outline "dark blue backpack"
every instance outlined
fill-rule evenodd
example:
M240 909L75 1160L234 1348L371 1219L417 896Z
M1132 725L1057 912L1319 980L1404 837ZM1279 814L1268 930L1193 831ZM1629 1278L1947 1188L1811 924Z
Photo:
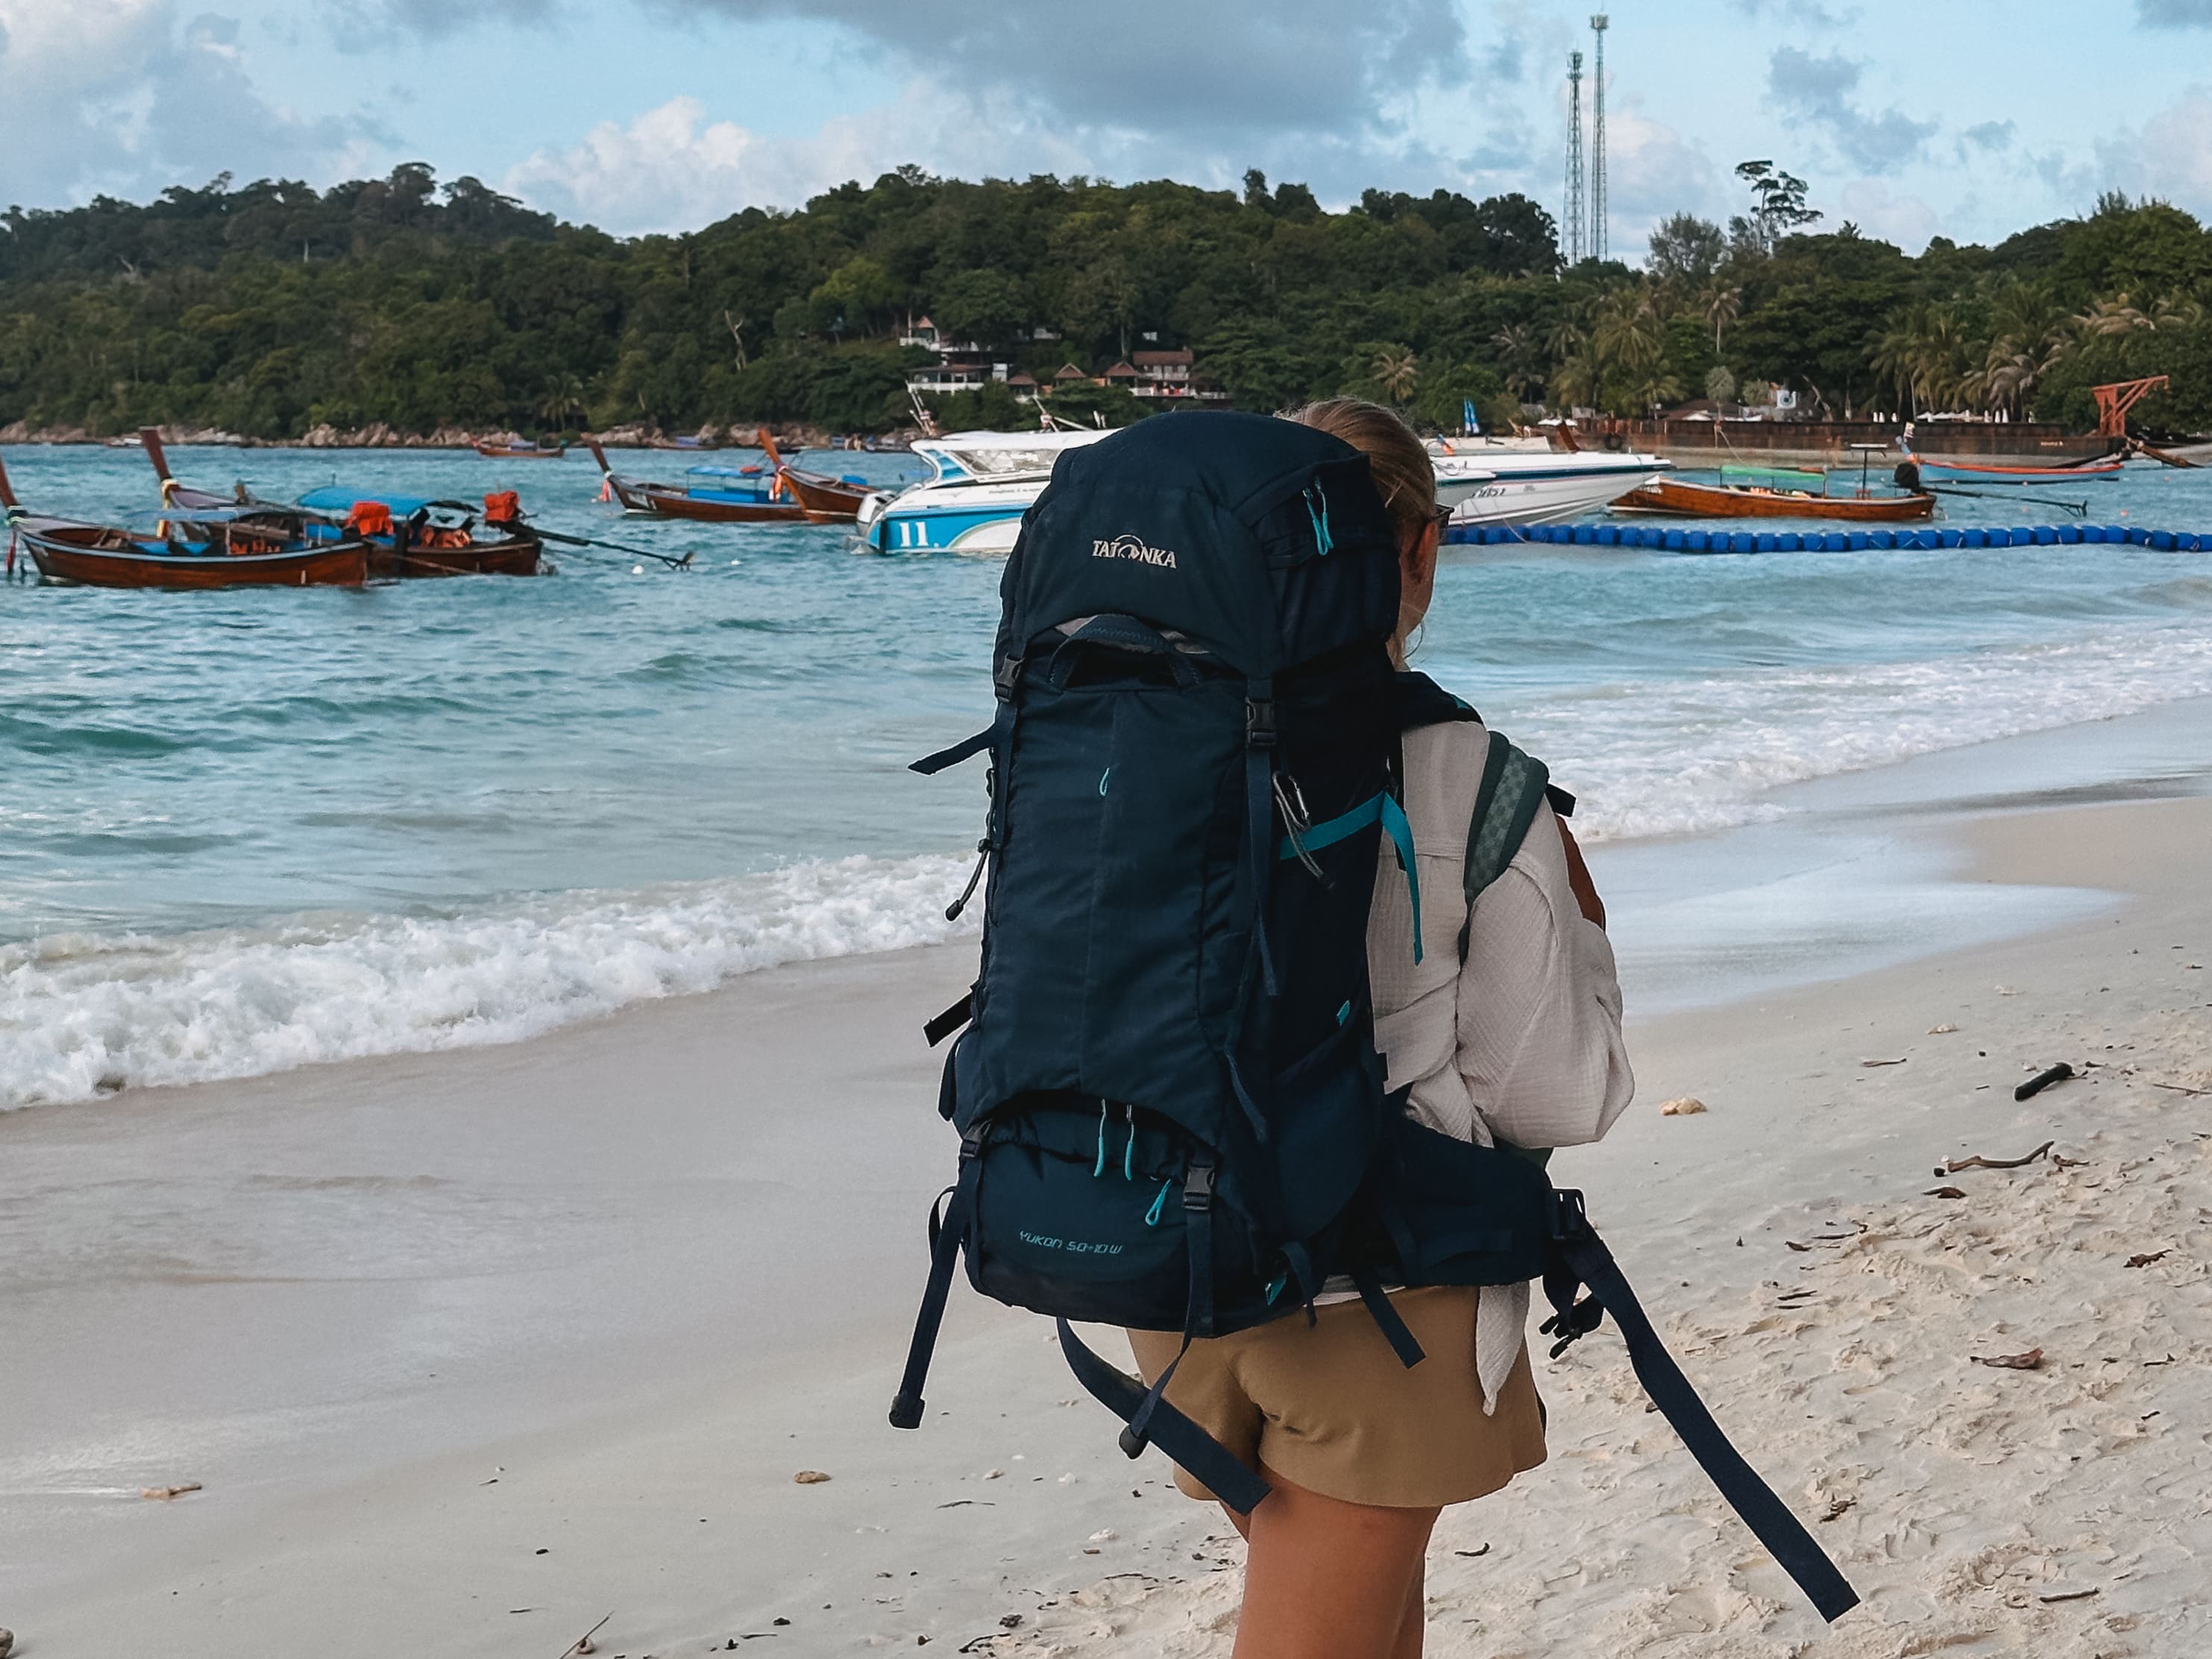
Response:
M987 731L915 764L924 774L987 754L988 823L962 909L988 872L981 972L969 996L925 1028L933 1045L951 1036L939 1106L962 1136L957 1178L931 1217L932 1268L892 1424L913 1428L957 1256L983 1294L1051 1316L1078 1379L1121 1419L1129 1455L1154 1443L1227 1502L1249 1511L1267 1485L1163 1398L1173 1364L1147 1389L1082 1344L1071 1321L1182 1331L1186 1345L1304 1310L1332 1275L1347 1276L1407 1365L1423 1358L1384 1285L1547 1283L1562 1346L1596 1324L1601 1307L1650 1332L1571 1194L1555 1193L1537 1161L1425 1131L1386 1091L1372 1034L1364 939L1382 842L1412 884L1417 870L1395 779L1401 730L1472 711L1394 672L1387 650L1400 604L1395 538L1363 455L1328 434L1264 416L1212 413L1151 419L1061 458L1006 566L994 672L997 714ZM1767 1539L1793 1572L1807 1550L1834 1581L1813 1593L1838 1613L1856 1598L1747 1467L1748 1481L1802 1541ZM1494 759L1502 814L1525 831L1542 775ZM1519 843L1510 829L1484 839L1486 881Z

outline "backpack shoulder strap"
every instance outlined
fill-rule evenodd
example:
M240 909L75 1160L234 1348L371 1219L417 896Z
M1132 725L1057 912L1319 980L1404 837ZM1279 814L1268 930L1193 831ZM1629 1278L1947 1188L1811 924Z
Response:
M1423 673L1403 670L1395 676L1394 691L1395 723L1401 733L1421 727L1458 721L1479 720L1480 716L1474 708Z
M1469 912L1459 938L1460 959L1464 963L1470 946L1473 906L1483 892L1501 876L1516 854L1549 791L1549 772L1545 764L1516 748L1498 732L1490 732L1488 750L1468 830L1463 872L1463 889Z

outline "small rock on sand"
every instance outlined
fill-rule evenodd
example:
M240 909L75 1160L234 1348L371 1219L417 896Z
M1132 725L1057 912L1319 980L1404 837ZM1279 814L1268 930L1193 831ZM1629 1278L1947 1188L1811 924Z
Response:
M197 1482L185 1482L171 1486L152 1486L142 1489L141 1495L143 1498L163 1501L169 1501L184 1495L203 1490L201 1484Z
M0 1627L0 1659L6 1659L6 1656L12 1650L15 1640L14 1633L7 1629Z
M804 1469L796 1473L793 1478L795 1484L809 1485L827 1483L833 1478L825 1472L811 1469Z
M1948 1022L1936 1024L1929 1029L1929 1035L1942 1035L1957 1033L1959 1028L1955 1024Z
M1694 1097L1682 1097L1667 1100L1658 1109L1662 1115L1688 1115L1705 1113L1708 1109L1701 1100Z

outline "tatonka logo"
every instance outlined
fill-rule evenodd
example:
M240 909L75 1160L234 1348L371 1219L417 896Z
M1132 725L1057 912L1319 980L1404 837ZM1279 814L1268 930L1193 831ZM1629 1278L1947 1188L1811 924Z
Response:
M1094 540L1092 557L1139 562L1170 568L1177 568L1176 554L1172 550L1150 546L1135 536L1124 534L1112 538Z

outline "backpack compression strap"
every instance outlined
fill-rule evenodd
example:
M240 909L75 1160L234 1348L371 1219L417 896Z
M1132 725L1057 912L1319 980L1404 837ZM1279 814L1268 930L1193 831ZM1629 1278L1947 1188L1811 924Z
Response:
M1580 1193L1565 1188L1554 1194L1553 1266L1544 1276L1545 1292L1557 1311L1540 1328L1559 1337L1553 1358L1611 1313L1624 1339L1633 1370L1650 1399L1729 1504L1830 1623L1858 1603L1858 1595L1805 1528L1728 1439L1660 1340L1607 1248L1589 1224ZM1587 1286L1591 1297L1577 1303L1577 1287Z

